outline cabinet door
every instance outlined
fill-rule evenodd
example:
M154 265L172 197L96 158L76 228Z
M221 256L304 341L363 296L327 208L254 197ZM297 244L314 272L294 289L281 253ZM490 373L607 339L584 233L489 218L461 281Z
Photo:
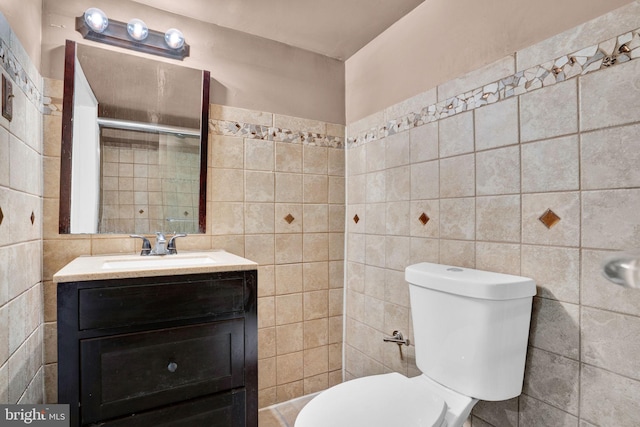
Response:
M80 344L81 358L81 416L83 424L111 418L230 389L244 385L244 318L225 321L145 332L82 340Z
M230 427L245 427L245 392L243 388L230 392L226 392L205 398L174 405L160 409L133 415L109 421L92 424L92 426L109 427Z

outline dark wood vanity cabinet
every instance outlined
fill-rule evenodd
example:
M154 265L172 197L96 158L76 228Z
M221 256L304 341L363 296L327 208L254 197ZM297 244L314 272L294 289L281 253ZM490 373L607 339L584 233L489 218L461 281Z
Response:
M58 283L58 402L70 404L72 426L144 427L148 426L203 427L209 426L232 427L257 427L257 270L246 271Z

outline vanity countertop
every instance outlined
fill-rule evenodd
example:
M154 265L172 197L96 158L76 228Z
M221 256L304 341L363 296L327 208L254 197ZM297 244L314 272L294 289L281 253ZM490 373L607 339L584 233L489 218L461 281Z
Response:
M53 275L54 283L97 280L192 274L231 271L253 270L257 268L257 263L222 250L191 252L183 251L175 255L153 256L144 256L129 254L94 256L79 256Z

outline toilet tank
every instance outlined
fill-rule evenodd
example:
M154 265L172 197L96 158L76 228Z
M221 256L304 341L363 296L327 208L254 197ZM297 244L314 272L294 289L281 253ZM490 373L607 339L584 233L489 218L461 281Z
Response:
M494 401L510 399L519 395L522 389L532 304L532 299L536 292L535 282L529 278L438 264L420 263L406 267L405 278L409 285L417 367L426 375L439 383L464 395L483 400Z

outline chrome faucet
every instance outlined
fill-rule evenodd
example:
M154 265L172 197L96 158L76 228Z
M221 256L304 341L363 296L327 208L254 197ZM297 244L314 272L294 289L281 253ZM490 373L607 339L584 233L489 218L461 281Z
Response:
M170 238L168 242L163 232L156 232L156 240L154 248L152 249L149 239L140 235L129 235L133 238L139 238L143 240L142 249L140 254L141 256L158 255L170 255L178 253L175 241L176 238L188 236L185 234L176 234Z
M151 255L165 255L167 254L166 245L167 242L164 233L160 232L156 232L156 241L154 249L151 251Z

